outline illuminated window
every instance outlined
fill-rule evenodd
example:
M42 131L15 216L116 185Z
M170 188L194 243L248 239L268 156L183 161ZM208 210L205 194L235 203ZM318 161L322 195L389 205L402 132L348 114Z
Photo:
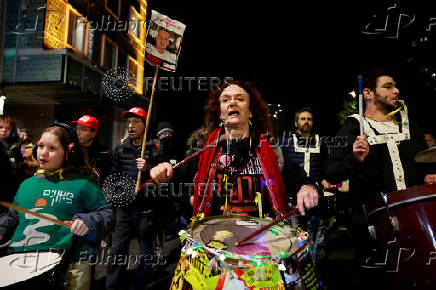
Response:
M140 38L140 35L142 22L140 19L140 15L135 9L132 5L130 8L129 23L129 30L136 38Z
M135 79L134 82L135 88L137 85L137 75L138 67L137 63L132 56L128 56L128 68L129 72L133 75Z
M68 44L69 44L80 52L85 54L85 45L87 30L87 23L84 18L80 17L82 16L77 15L72 11L70 11L69 22L68 40Z
M103 53L101 59L101 65L106 68L108 69L115 68L117 67L117 63L118 47L110 38L105 35L104 34L103 41Z

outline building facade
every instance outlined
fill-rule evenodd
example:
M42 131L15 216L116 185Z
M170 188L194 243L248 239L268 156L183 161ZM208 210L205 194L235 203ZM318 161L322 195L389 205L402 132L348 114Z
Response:
M2 29L0 73L0 91L6 97L4 113L16 117L20 128L26 127L38 136L45 127L54 120L65 122L76 119L83 114L90 114L99 118L102 124L100 136L106 144L114 146L124 134L124 124L120 119L120 112L126 108L134 106L144 107L149 103L143 94L145 36L146 32L146 16L147 4L145 0L0 0L0 7L3 7ZM123 76L129 76L127 85Z

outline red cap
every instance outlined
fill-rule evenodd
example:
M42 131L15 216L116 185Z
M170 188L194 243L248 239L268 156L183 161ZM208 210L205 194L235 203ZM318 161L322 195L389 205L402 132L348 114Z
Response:
M98 131L99 127L99 122L95 117L87 115L85 115L76 121L72 121L72 123L76 123L83 126L92 128Z
M128 115L133 115L144 118L145 119L147 115L146 111L143 109L139 107L134 107L127 111L125 111L122 113L122 117L127 118L130 116Z

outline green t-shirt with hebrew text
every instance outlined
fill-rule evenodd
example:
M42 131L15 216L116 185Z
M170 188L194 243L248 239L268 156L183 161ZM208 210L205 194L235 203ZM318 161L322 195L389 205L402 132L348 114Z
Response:
M88 178L78 173L71 173L69 174L64 174L65 179L60 180L59 175L47 176L38 174L25 180L21 185L15 197L14 202L17 206L63 221L70 221L76 213L89 213L106 204L105 200L99 187L92 181ZM66 252L71 249L73 233L71 233L69 228L58 225L48 220L42 219L31 214L19 212L19 223L11 239L9 247L9 252L18 252L55 249Z

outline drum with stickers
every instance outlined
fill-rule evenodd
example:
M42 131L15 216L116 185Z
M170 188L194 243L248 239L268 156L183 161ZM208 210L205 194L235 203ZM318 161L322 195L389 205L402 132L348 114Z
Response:
M295 226L280 223L243 243L237 246L234 244L272 221L271 220L239 215L210 217L193 223L189 232L182 232L181 237L185 244L182 250L181 258L170 289L255 289L269 287L273 289L285 289L281 271L288 271L287 266L295 265L294 269L299 272L303 282L303 289L318 289L319 285L318 279L314 270L311 257L307 233Z
M10 254L0 258L0 270L1 274L0 285L0 289L63 289L65 282L65 273L66 269L62 260L62 255L58 252L48 251L44 252L40 251L38 252L27 252Z
M378 256L369 258L367 267L376 266L383 266L390 277L395 289L436 289L436 204L436 184L426 184L388 193L368 204L367 212L370 235L378 242L380 247Z

